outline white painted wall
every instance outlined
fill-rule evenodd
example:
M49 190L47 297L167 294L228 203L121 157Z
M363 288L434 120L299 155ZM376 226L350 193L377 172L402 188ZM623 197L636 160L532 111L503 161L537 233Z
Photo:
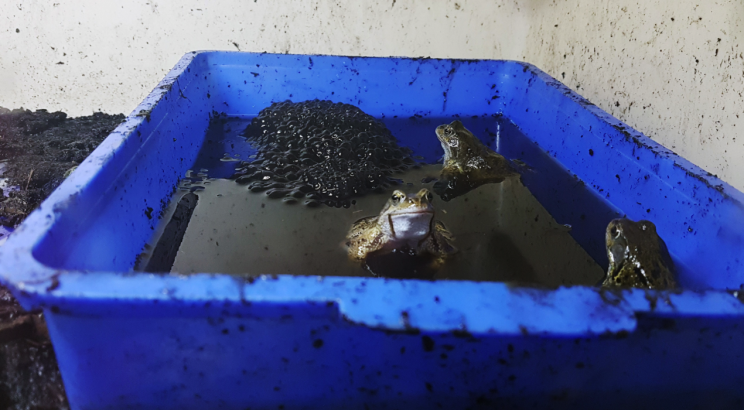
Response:
M609 1L578 0L574 1L534 1L528 43L530 48L526 60L534 63L616 117L712 173L716 174L740 190L744 190L744 134L744 106L744 44L740 47L739 35L744 41L744 3L740 0L699 1L681 0Z
M96 111L129 113L186 51L212 49L322 54L512 59L531 62L562 81L605 110L744 191L744 136L737 137L737 128L744 129L744 47L738 48L738 37L744 28L744 2L733 0L697 2L689 0L603 0L462 0L312 1L268 0L98 1L94 0L0 1L0 107L62 110L76 116Z

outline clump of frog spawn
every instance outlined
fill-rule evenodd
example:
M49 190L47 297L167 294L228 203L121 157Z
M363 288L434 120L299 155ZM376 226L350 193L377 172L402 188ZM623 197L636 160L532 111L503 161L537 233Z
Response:
M238 184L247 184L249 189L254 192L265 191L270 198L282 198L287 202L304 201L305 205L316 206L321 203L336 207L349 207L354 197L370 192L381 192L400 181L391 177L392 173L404 171L415 165L410 149L398 146L397 141L383 123L354 106L325 100L314 100L294 103L290 101L275 103L260 112L242 134L259 153L253 162L241 162L234 176Z
M609 260L607 275L602 285L606 287L634 287L650 289L670 289L676 287L675 277L675 268L665 243L657 233L655 225L651 222L646 220L635 222L626 218L612 220L607 226L605 235L607 255Z

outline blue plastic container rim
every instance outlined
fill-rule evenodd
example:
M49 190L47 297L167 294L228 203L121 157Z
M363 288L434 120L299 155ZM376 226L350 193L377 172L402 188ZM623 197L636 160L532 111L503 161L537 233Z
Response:
M100 167L116 155L123 142L131 136L196 57L221 52L201 51L186 54L146 98L42 205L29 216L0 249L1 281L11 288L26 309L42 308L53 312L81 316L107 316L148 317L164 315L201 316L204 304L221 304L225 315L242 315L242 307L249 305L262 315L277 313L277 306L334 304L342 318L352 323L391 331L442 332L467 332L473 334L487 334L564 336L616 334L635 330L637 313L649 313L678 317L723 317L744 315L744 305L731 293L721 290L698 292L688 290L659 292L640 290L609 291L590 287L562 287L556 290L525 288L502 283L482 283L463 281L425 281L372 278L316 277L283 275L263 276L250 280L220 274L162 275L142 273L61 271L45 266L33 257L33 250L54 223L57 217L94 178ZM703 176L706 172L649 139L606 113L532 65L520 63L604 121L627 130L644 145L638 149L653 149L667 158L660 159ZM711 174L705 181L740 205L744 202L744 195Z

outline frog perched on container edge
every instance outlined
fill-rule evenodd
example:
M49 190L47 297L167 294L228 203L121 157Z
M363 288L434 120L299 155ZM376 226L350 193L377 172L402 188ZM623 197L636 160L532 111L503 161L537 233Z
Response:
M408 194L396 189L378 216L367 217L354 222L347 235L348 256L351 260L367 263L367 268L377 276L416 277L408 272L387 273L373 268L368 262L369 257L381 257L387 263L378 263L373 266L394 265L402 270L401 264L405 264L415 259L425 261L427 271L435 269L448 257L458 251L451 243L455 239L441 221L435 220L435 211L432 205L433 195L425 187L416 194ZM412 266L418 266L415 262Z
M507 177L518 174L507 159L487 147L467 129L463 125L460 121L456 120L451 123L438 126L435 131L444 151L444 163L440 178L433 187L434 191L446 201L463 194L481 185L488 183L500 183Z
M676 287L675 276L675 268L665 243L658 235L654 224L646 220L635 222L626 218L611 220L606 229L606 246L609 263L607 275L601 286L614 287L635 287L649 289L670 289Z

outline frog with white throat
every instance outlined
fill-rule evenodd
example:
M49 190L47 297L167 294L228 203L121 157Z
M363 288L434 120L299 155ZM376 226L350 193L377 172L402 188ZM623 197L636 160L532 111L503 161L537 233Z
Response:
M379 215L363 218L354 222L347 236L348 256L353 261L365 263L368 270L379 276L408 277L417 277L417 272L410 272L406 270L425 268L428 272L432 272L458 250L452 244L454 238L442 222L435 219L435 210L432 204L433 196L425 187L415 194L407 194L399 190L394 191ZM395 272L386 272L391 265L395 265ZM404 269L402 265L409 266Z

